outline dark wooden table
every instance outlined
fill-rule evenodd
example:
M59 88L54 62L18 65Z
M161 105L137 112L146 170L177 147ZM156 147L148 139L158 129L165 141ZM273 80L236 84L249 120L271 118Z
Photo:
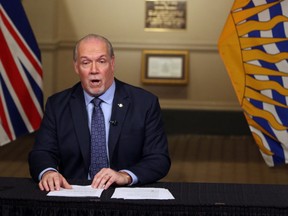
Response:
M69 197L50 197L46 196L47 192L40 191L37 184L28 178L2 178L0 180L0 215L27 215L31 216L36 215L129 215L133 216L136 215L195 215L199 216L222 215L229 216L227 215L239 216L246 215L261 216L276 215L274 216L288 215L288 186L284 185L265 185L209 183L173 183L161 182L147 185L143 187L152 187L167 188L174 196L176 200L133 200L111 199L115 188L110 188L102 193L101 198L91 198L87 197L83 198ZM84 185L89 184L89 181L80 181L72 183Z

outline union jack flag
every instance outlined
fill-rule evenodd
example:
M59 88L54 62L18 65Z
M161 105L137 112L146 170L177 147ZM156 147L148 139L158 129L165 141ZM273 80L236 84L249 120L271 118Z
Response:
M288 0L235 0L223 31L219 40L218 47L222 58L224 62L241 106L243 110L253 136L267 165L272 166L288 163L288 57Z
M40 53L39 49L23 7L20 0L0 0L0 59L0 146L12 141L18 137L34 131L39 128L43 113L42 75L42 70Z

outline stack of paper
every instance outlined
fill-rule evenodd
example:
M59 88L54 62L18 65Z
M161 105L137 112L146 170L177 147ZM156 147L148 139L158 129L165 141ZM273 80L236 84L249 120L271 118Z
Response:
M126 199L151 199L164 200L175 199L168 189L162 188L126 188L122 187L124 188L116 188L114 193L111 198Z
M139 188L127 187L123 187L119 188L116 188L111 198L122 199L137 199L141 200L142 199L149 199L164 200L175 199L168 189L162 188L143 188L137 187ZM104 189L96 189L92 188L89 184L88 186L72 185L72 189L64 189L62 188L58 191L51 191L46 195L49 196L53 196L74 197L96 197L100 198L101 195Z
M46 195L49 196L56 196L73 197L100 197L104 189L95 189L90 186L92 185L84 186L76 185L72 185L72 189L64 189L62 188L58 191L51 191Z

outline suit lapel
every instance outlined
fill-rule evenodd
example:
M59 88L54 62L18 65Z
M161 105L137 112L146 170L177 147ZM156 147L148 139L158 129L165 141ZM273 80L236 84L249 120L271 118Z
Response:
M78 85L72 95L70 102L70 107L72 115L73 122L78 143L79 143L84 162L88 170L90 163L90 136L88 124L87 110L86 110L84 97L83 92L81 85Z
M116 89L113 101L111 119L111 121L116 121L115 125L114 123L110 124L109 137L109 157L112 158L113 153L121 131L123 124L125 120L126 114L130 105L130 101L128 96L126 92L124 90L121 83L116 80Z

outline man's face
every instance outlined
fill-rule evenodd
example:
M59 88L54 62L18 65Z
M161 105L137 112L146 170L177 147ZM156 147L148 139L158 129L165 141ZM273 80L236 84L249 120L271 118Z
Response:
M110 87L113 82L114 78L114 63L115 59L110 57L109 52L108 54L108 49L105 42L101 40L93 38L88 38L88 39L81 41L78 47L78 53L77 58L75 63L74 61L74 67L75 71L79 76L82 86L86 92L92 96L97 96L102 94Z

